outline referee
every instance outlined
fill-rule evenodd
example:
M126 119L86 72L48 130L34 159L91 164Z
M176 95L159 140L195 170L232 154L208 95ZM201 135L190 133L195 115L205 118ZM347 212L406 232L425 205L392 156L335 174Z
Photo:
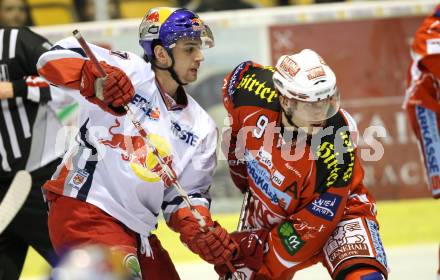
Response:
M49 237L47 225L47 209L44 203L41 189L42 185L54 172L64 151L56 151L55 147L57 134L62 126L55 113L56 109L71 101L55 87L51 87L41 78L37 77L36 63L40 55L49 49L51 45L46 39L33 32L27 27L16 28L0 27L0 81L0 117L0 202L6 193L17 171L26 170L30 172L32 177L32 189L25 203L14 219L0 236L0 280L18 279L22 269L29 245L31 246L53 266L57 258L53 250Z

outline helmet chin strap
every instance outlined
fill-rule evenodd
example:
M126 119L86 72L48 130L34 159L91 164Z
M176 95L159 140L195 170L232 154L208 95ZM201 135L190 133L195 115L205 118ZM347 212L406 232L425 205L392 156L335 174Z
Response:
M281 108L283 116L284 116L284 118L287 122L288 125L292 127L296 130L300 129L299 128L292 120L292 114L287 112L286 111L284 108ZM283 127L284 125L282 121Z
M168 54L171 58L172 63L171 66L167 67L162 67L156 64L154 59L153 64L156 68L163 70L167 70L170 74L171 76L176 82L179 86L183 86L189 84L187 83L183 83L178 76L174 68L175 62L174 56L172 55L171 50L166 52L168 53Z

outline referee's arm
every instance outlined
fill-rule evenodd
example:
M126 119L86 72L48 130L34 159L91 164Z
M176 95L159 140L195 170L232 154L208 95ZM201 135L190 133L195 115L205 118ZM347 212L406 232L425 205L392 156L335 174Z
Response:
M31 31L27 28L20 28L18 33L16 46L15 48L17 61L20 67L19 67L23 75L22 77L11 77L11 82L0 82L0 100L8 98L22 97L34 102L41 103L47 103L52 99L48 83L41 79L34 77L38 75L36 64L40 56L51 48L51 44L46 39Z

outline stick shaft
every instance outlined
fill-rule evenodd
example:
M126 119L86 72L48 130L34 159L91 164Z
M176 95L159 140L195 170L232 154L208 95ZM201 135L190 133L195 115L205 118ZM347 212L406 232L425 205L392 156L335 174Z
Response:
M84 51L87 56L93 63L100 73L101 76L99 77L103 78L106 77L106 73L102 67L99 63L93 52L91 50L87 43L78 30L74 30L73 33L74 36Z
M245 192L241 208L239 220L237 227L238 232L239 231L241 231L244 229L248 206L250 199L251 196L249 188Z

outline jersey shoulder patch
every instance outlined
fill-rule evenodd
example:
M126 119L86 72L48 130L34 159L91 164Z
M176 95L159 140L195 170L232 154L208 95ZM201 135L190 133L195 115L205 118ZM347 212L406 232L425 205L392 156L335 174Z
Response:
M227 90L233 102L235 107L246 106L255 106L277 111L280 109L278 98L278 93L274 86L272 78L274 67L268 66L264 66L248 61L242 63L238 66L235 69L231 74Z

